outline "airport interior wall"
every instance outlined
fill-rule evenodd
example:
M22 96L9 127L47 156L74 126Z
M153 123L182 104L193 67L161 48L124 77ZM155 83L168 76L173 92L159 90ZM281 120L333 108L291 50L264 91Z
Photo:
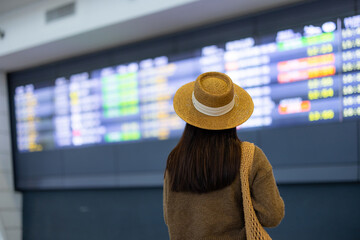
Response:
M162 188L145 188L143 189L93 190L75 191L53 191L25 192L23 196L24 201L23 210L24 224L23 229L24 240L83 240L96 240L100 239L113 240L123 239L130 240L140 240L151 239L162 240L169 239L167 229L163 220L162 203ZM360 220L360 183L334 183L332 184L316 184L280 185L279 189L286 205L286 214L281 224L276 228L269 230L271 237L277 240L301 240L305 239L312 240L317 240L321 239L334 240L344 239L349 240L360 240L360 232L358 224Z
M309 172L309 183L294 184L288 183L278 185L286 205L286 217L278 228L269 230L272 239L360 239L360 231L358 225L360 216L359 151L360 121L264 130L260 132L246 132L239 135L241 139L252 141L261 146L275 168L277 176L285 179L297 174L296 172L289 173L283 161L287 160L290 166L308 166L310 159L317 159L319 166L330 163L331 169L325 173L337 175L332 182L322 183L322 179L317 179L318 171ZM168 239L167 230L162 217L162 187L154 187L89 190L25 191L23 195L23 234L25 240L60 239ZM45 74L60 65L70 72L77 68L81 70L93 67L105 66L111 62L131 61L151 56L165 54L171 51L183 51L232 39L237 36L247 36L290 27L300 23L309 24L316 19L320 21L327 16L345 16L358 14L359 1L350 0L340 1L316 1L275 11L189 31L131 46L120 47L122 52L129 52L125 55L116 55L116 50L94 54L38 68L10 74L10 79L27 75L31 76ZM238 26L234 31L233 25Z
M10 137L9 122L9 114L7 94L6 79L5 73L0 71L0 143L0 239L13 240L18 240L22 239L22 193L14 191L13 170L12 166Z

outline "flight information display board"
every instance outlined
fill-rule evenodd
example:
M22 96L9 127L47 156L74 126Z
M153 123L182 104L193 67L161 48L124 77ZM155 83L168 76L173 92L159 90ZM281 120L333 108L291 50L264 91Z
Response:
M178 55L161 56L153 58L57 78L44 82L17 86L14 93L17 151L22 152L40 151L88 145L171 138L180 136L185 123L175 114L172 105L172 99L177 89L184 84L195 80L197 76L204 72L211 71L223 72L229 75L235 83L247 90L254 100L255 108L253 115L240 129L266 127L275 127L356 119L360 117L360 16L352 16L342 19L335 19L317 24L304 26L298 29L286 29L268 36L252 37L236 40L217 45L207 46L193 52L185 57Z

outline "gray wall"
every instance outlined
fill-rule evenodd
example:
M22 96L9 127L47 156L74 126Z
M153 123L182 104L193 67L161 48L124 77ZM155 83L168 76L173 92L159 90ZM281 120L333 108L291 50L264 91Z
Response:
M23 209L24 217L24 240L97 240L101 239L112 240L132 240L151 239L162 240L169 239L166 226L163 221L162 202L162 189L158 188L146 189L131 189L84 191L25 192ZM360 183L344 183L342 184L292 185L280 185L279 189L286 206L286 215L280 226L269 231L273 239L280 240L316 240L320 239L333 240L345 239L350 240L360 240Z
M305 239L310 240L315 240L325 239L329 240L342 239L351 240L360 239L360 230L359 226L360 218L360 183L354 183L352 184L331 184L297 185L281 185L279 188L286 205L286 215L283 221L278 228L272 229L269 232L273 239L280 240L290 239L295 240Z
M11 161L11 147L10 143L9 118L6 77L5 73L0 71L0 239L11 240L20 240L22 237L21 203L22 197L20 193L14 192L13 171Z

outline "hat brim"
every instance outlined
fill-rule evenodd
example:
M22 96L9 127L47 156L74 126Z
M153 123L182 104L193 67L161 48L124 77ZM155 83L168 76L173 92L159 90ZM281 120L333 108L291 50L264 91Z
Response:
M215 130L219 130L233 128L243 123L250 118L254 110L254 105L252 99L248 93L238 85L234 84L234 95L235 103L233 109L227 113L223 115L219 116L209 116L198 111L194 106L192 100L192 93L194 89L195 81L186 84L179 88L174 97L173 102L174 109L178 116L186 122L194 126L204 129Z

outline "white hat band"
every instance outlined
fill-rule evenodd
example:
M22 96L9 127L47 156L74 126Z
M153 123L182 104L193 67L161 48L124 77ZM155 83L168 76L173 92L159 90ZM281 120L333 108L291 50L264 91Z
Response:
M231 102L221 107L219 107L215 108L204 105L198 101L195 97L194 92L192 92L192 101L195 108L200 112L206 115L211 116L220 116L225 114L232 110L235 104L235 98L233 98Z

